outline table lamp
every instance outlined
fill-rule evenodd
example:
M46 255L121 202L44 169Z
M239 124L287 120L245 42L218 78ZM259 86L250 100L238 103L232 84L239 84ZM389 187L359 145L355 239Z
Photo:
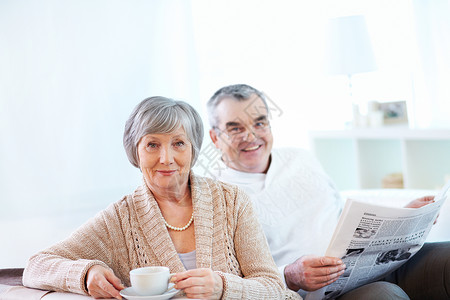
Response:
M350 97L352 101L353 113L353 122L354 126L358 126L359 118L359 107L353 98L352 91L352 75L359 73L375 71L377 68L373 51L364 16L360 15L331 18L329 24L329 33L327 49L327 59L328 73L332 75L345 75L348 77Z

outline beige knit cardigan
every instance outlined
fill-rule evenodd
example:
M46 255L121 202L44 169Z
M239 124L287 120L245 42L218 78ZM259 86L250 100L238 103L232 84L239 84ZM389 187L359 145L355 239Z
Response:
M158 205L145 183L132 194L113 204L83 225L68 238L31 257L23 275L23 282L25 286L42 289L86 294L85 277L88 269L93 265L101 265L111 269L122 281L126 286L130 285L129 270L145 266L160 265L169 267L172 273L185 271L166 228ZM247 196L235 186L190 174L195 232L196 262L198 268L211 268L219 273L223 280L223 299L300 299L299 294L285 289L275 264L272 258L265 238Z

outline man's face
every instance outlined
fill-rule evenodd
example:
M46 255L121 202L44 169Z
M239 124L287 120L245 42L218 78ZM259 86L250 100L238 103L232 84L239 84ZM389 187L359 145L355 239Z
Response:
M218 117L217 129L210 129L210 137L217 148L221 150L223 160L227 166L238 171L254 173L266 173L269 165L269 159L273 143L273 137L270 128L268 117L268 112L262 100L258 96L254 95L250 99L243 101L239 101L229 98L222 99L220 103L216 108L216 114Z

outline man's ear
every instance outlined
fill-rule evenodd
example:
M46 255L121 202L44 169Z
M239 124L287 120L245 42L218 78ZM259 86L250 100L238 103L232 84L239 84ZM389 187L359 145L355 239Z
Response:
M219 149L218 141L218 137L217 133L214 129L210 129L209 132L210 137L212 141L216 147L217 148Z

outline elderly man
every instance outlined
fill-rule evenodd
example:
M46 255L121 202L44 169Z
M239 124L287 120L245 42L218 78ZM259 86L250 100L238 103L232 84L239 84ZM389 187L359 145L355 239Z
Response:
M240 84L223 87L216 92L208 102L208 114L211 127L210 136L214 144L221 152L221 167L216 170L214 175L217 179L240 186L250 197L266 236L273 256L285 280L287 287L304 295L308 291L314 291L336 281L345 270L345 266L339 258L323 256L340 214L343 204L335 187L316 159L306 151L299 149L272 149L273 139L269 119L269 111L266 99L263 93L247 85ZM420 297L428 299L449 299L450 283L450 242L437 244L426 244L414 257L384 280L368 284L347 293L338 299L406 299ZM425 203L430 199L417 199L415 208ZM425 272L425 264L431 271L433 275ZM295 136L295 127L288 134Z

